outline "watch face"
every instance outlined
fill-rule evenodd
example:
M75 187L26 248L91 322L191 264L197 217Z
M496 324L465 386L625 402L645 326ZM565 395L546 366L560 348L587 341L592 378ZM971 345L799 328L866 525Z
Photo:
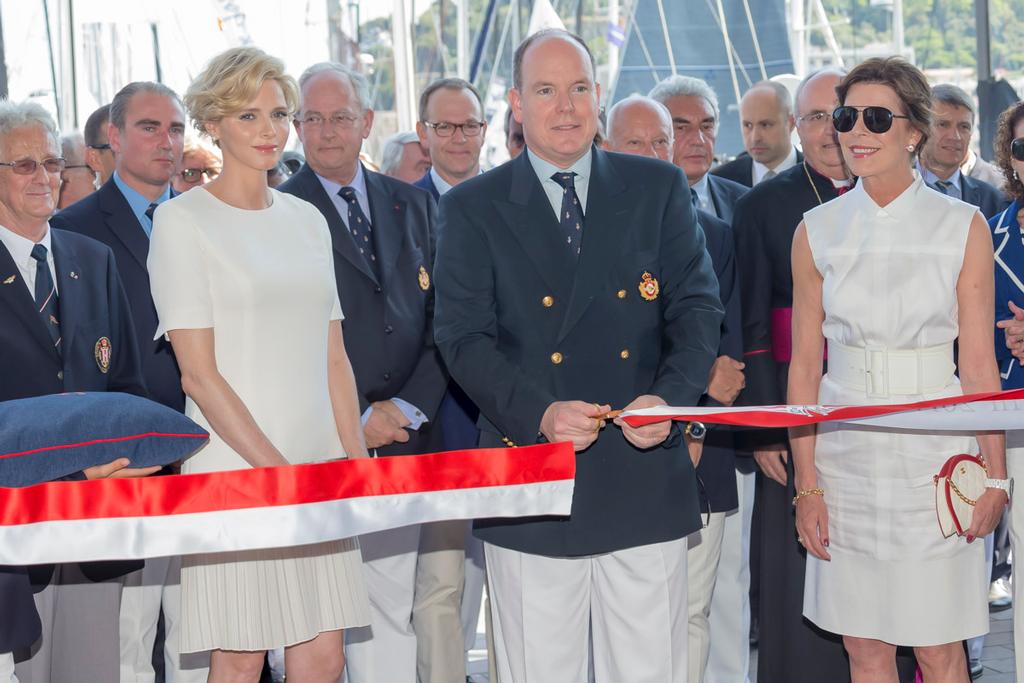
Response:
M690 422L689 424L688 431L691 438L696 439L702 439L706 434L707 430L704 424L697 422Z

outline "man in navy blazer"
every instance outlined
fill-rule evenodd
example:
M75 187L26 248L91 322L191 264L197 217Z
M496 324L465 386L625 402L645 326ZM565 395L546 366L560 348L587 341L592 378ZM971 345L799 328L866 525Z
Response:
M918 156L918 171L930 187L977 207L987 220L999 213L1009 204L1009 199L1002 192L985 181L972 177L961 171L962 161L967 155L975 120L974 103L968 94L958 87L950 84L938 84L932 88L932 103L933 113L928 136Z
M672 161L686 173L688 183L697 200L697 207L706 211L731 224L735 202L749 189L737 182L708 173L714 161L714 146L720 116L717 96L707 83L694 77L676 75L663 80L650 91L649 96L667 107L672 115L674 137Z
M516 49L510 102L517 120L522 121L528 150L514 160L455 187L440 199L435 335L453 377L480 408L481 447L571 441L578 454L571 516L477 520L474 533L484 540L493 617L497 673L501 682L584 680L591 660L598 680L634 680L641 669L645 680L680 683L686 680L686 536L700 526L695 475L679 426L662 423L636 429L620 420L607 425L604 418L609 408L695 404L703 393L718 349L722 310L715 278L682 173L664 162L594 149L599 95L592 56L583 40L558 29L532 34Z
M185 401L179 371L170 343L163 337L154 340L157 323L146 263L154 208L174 195L171 185L172 176L179 171L184 141L185 116L180 97L165 85L149 82L132 82L120 90L111 101L106 134L114 154L115 169L110 179L96 192L59 212L51 221L53 226L89 236L111 247L125 284L142 358L142 370L151 399L183 413ZM122 656L121 683L150 680L153 676L152 653L161 607L165 617L164 661L168 680L177 683L205 681L208 664L206 656L189 656L185 666L177 650L180 558L150 558L144 569L127 576L121 604Z
M434 296L433 272L435 207L428 193L406 183L368 170L358 161L362 141L370 132L373 120L368 84L363 76L339 64L323 63L309 67L300 77L301 105L294 124L305 149L306 164L278 189L311 202L325 216L331 233L338 292L344 314L343 328L357 386L367 446L379 456L429 452L436 413L447 381L432 335ZM399 529L367 535L360 538L374 627L346 630L347 675L352 683L416 680L417 644L411 621L420 527L412 525Z
M49 227L48 220L56 208L56 190L60 181L60 150L54 120L37 104L4 102L0 104L0 123L6 131L0 139L0 157L6 165L0 169L0 320L0 401L71 391L120 391L146 396L129 306L110 250L93 240ZM18 675L22 681L115 680L118 675L118 606L121 584L110 579L137 567L139 563L96 563L84 565L0 567L0 679L8 679L16 656ZM107 466L87 470L80 477L109 476L124 466L116 461ZM139 473L121 470L119 476Z
M466 676L466 652L473 647L484 587L483 553L482 544L474 538L467 544L470 524L462 519L424 525L421 536L413 620L418 642L418 683L441 683L464 680ZM481 98L473 85L460 78L441 78L430 83L420 95L417 131L422 146L429 151L432 168L413 184L428 191L436 203L451 188L480 174L480 154L487 128ZM435 449L445 451L476 448L479 436L476 422L479 411L457 383L450 381L438 411Z
M738 506L733 435L730 429L711 428L703 441L688 440L691 459L697 462L697 475L701 483L701 511L705 515L703 528L689 539L688 563L689 681L702 681L711 641L711 626L716 620L713 615L713 595L738 571L728 565L718 577L727 513L735 513ZM741 310L737 271L734 256L734 242L730 225L703 210L697 210L697 218L707 240L707 247L717 279L726 316L723 320L718 356L708 379L708 388L701 400L701 405L731 405L744 385ZM648 97L635 95L619 101L608 111L608 136L604 145L606 149L670 161L673 140L671 116L665 106ZM721 629L718 637L744 638L742 634L733 634Z

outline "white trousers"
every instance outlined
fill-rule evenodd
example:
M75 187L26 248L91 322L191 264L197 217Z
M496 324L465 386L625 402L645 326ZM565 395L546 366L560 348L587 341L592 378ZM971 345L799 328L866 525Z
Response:
M144 568L124 576L120 610L120 683L152 683L156 680L152 660L159 615L162 607L164 615L165 636L164 651L164 674L166 683L206 683L209 671L209 653L179 654L180 611L180 557L147 558Z
M465 564L465 581L462 598L461 609L461 620L464 637L464 650L467 652L475 647L477 628L483 599L486 576L483 542L473 536L471 525L467 528L466 539Z
M417 641L411 622L416 578L416 569L420 538L420 525L413 525L366 535L359 538L362 553L365 581L371 609L371 626L345 630L347 680L351 683L416 683Z
M1024 485L1014 493L1015 500L1011 501L1009 530L1013 557L1012 574L1013 622L1015 662L1018 681L1024 680L1024 575L1018 577L1017 568L1024 568ZM1007 461L1008 476L1024 483L1024 430L1006 431Z
M17 678L22 683L62 683L66 681L108 682L117 680L119 664L118 631L118 613L122 585L119 578L96 583L84 577L78 564L60 564L55 566L53 577L48 585L33 597L42 625L41 638L29 649L15 652Z
M587 683L591 656L595 683L685 683L687 672L687 547L686 538L598 555L575 558L555 558L530 554L484 544L494 632L496 666L499 683Z
M717 512L710 515L707 526L687 537L688 547L687 567L688 581L688 683L701 683L704 679L711 639L709 619L713 595L716 589L716 578L718 573L727 513Z
M751 612L749 596L750 578L749 556L755 485L755 473L744 474L737 472L739 510L726 514L720 561L710 612L710 650L703 680L707 683L749 683L749 639Z
M15 673L15 666L13 653L0 653L0 683L19 683Z

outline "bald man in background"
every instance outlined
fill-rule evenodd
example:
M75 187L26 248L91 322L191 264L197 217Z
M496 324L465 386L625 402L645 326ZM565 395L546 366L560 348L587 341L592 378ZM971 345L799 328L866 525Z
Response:
M791 95L785 85L772 81L762 81L754 85L745 93L740 102L741 128L745 150L735 159L712 170L712 174L732 180L748 187L752 187L762 181L770 179L797 164L802 162L803 156L792 143L792 135L795 125Z

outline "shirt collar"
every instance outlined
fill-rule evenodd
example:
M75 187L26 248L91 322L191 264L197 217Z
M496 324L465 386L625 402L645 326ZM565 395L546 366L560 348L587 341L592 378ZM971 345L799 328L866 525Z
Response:
M560 168L542 159L527 148L528 159L538 177L542 182L550 180L552 175L559 172L576 172L576 178L573 183L578 186L582 183L588 183L591 174L592 160L592 149L588 149L586 153L567 168Z
M357 163L356 173L352 180L347 186L352 187L356 192L358 197L362 199L366 199L367 195L365 174L364 173L362 163ZM314 173L322 185L329 196L337 196L339 191L345 186L328 179L315 172Z
M778 175L792 167L796 164L797 158L797 154L795 146L791 145L789 154L778 164L772 169L761 163L752 159L753 165L753 179L755 183L760 182L769 171L773 171Z
M429 172L430 176L439 195L444 196L453 186L441 177L436 168L432 166Z
M113 179L116 185L129 204L134 213L138 215L144 215L150 204L155 203L159 204L170 198L170 186L168 185L163 192L157 199L152 201L129 186L122 178L116 170L113 175Z
M918 158L916 166L918 172L921 176L926 184L933 186L938 182L943 180L930 170L924 167ZM951 176L943 181L955 185L958 190L961 186L961 172L958 167Z
M925 182L920 174L915 173L912 183L899 195L884 207L879 207L866 191L863 183L857 183L848 194L854 194L871 209L879 215L887 215L899 220L914 220L919 217L919 210L918 197L925 186Z
M1 225L0 226L0 240L7 249L15 263L20 266L28 264L34 267L31 252L36 243ZM51 235L48 223L47 228L42 239L38 243L43 245L47 250L48 254L52 254L51 245Z

